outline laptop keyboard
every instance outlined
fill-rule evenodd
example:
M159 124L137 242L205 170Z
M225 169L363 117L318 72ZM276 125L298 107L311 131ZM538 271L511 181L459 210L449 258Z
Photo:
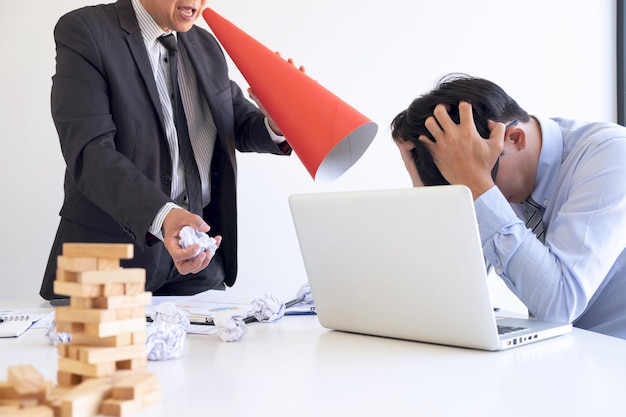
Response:
M519 331L525 330L528 328L515 326L497 325L498 330L498 334L501 335L513 333Z

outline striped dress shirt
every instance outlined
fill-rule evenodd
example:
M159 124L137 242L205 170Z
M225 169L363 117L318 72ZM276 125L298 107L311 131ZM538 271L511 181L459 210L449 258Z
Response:
M197 86L197 79L185 50L179 45L179 83L183 105L188 124L190 138L201 180L203 206L207 206L210 201L210 177L209 173L216 137L216 128L207 102ZM172 173L171 196L173 200L185 191L185 178L182 164L179 153L177 133L174 121L169 74L167 59L168 54L166 48L156 39L165 33L143 7L140 0L131 0L133 5L146 48L157 87L164 119L167 139L172 162ZM150 233L162 239L161 232L162 224L166 215L172 208L177 207L174 203L167 203L158 213L150 228Z

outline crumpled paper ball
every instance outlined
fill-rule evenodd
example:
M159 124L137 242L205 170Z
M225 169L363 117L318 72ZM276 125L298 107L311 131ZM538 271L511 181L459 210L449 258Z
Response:
M179 245L184 249L197 243L200 247L193 256L195 257L200 253L207 250L213 253L217 250L217 241L205 233L196 230L190 226L184 226L179 233Z
M213 318L213 322L218 334L222 341L230 342L239 340L247 331L247 327L244 321L244 317L242 315L230 312L227 310L216 312Z
M311 289L309 283L308 282L302 286L298 291L297 294L297 298L308 304L313 304L314 302Z
M163 360L180 357L182 355L186 333L190 323L186 314L177 308L175 304L171 302L166 302L156 306L152 317L153 322L147 326L148 335L147 336L146 346L148 354L148 360Z
M255 308L255 318L260 322L273 322L278 320L284 316L285 310L285 304L272 295L265 295L254 300L253 304Z
M58 332L56 328L56 322L57 321L53 320L49 329L47 330L46 335L50 340L54 347L59 344L68 343L71 341L71 334L66 332Z

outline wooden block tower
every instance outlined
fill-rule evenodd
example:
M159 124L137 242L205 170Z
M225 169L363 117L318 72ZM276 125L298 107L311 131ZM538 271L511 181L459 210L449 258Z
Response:
M58 258L57 278L54 284L55 293L70 296L70 306L55 308L57 331L71 333L71 343L58 345L58 386L44 379L30 364L8 367L8 382L0 382L0 416L23 417L90 417L100 413L110 416L125 417L161 401L161 388L156 376L147 372L146 329L145 306L151 302L151 293L145 291L145 269L121 268L120 260L133 258L133 246L125 244L68 244L63 245L63 255Z
M71 343L58 345L58 387L61 394L55 403L61 417L72 417L93 415L100 412L113 416L126 416L160 402L160 386L155 376L147 372L146 329L145 306L151 302L151 293L145 291L145 270L138 268L120 268L120 260L133 258L133 246L128 244L90 244L66 243L63 247L63 255L58 257L57 279L54 284L54 293L70 296L70 305L55 308L57 331L71 333Z

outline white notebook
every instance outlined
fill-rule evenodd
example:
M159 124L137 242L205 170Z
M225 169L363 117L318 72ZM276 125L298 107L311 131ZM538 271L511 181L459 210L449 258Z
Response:
M0 310L0 337L4 338L7 337L16 337L21 335L33 325L37 321L44 317L47 313L37 311L22 309L11 309L9 310Z

